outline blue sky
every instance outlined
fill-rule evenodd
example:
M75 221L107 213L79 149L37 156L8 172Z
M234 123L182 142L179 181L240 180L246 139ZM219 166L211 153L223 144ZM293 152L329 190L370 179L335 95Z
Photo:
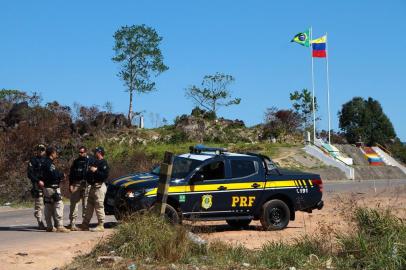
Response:
M404 31L406 24L406 0L384 1L318 1L99 1L27 1L12 0L0 2L2 18L0 25L0 88L7 88L41 92L45 101L57 100L66 105L71 105L76 101L85 105L102 104L111 100L115 112L126 112L128 104L128 95L116 74L119 68L111 60L113 53L113 34L121 25L144 24L154 27L163 38L162 48L166 63L170 69L157 78L157 92L135 96L135 111L146 110L146 124L150 126L150 114L157 114L171 121L178 115L190 112L194 104L184 96L184 89L193 84L199 84L203 76L218 71L233 75L236 79L231 88L235 96L242 98L241 105L220 109L219 114L227 118L244 120L248 126L262 122L265 109L269 107L290 108L289 92L311 87L310 52L303 47L289 42L295 34L312 25L315 38L329 32L329 42L332 120L332 128L338 129L337 113L343 104L355 96L372 97L380 101L385 112L391 120L399 137L406 142L405 106L406 102L406 38ZM324 59L315 59L316 96L319 100L321 120L319 128L327 128L325 66Z

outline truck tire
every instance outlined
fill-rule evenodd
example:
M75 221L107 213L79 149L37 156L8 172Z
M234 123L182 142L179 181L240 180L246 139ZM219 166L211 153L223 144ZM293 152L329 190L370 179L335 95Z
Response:
M175 208L168 204L166 204L165 212L165 216L166 220L172 224L179 224L181 223L181 219L179 213Z
M262 206L262 210L260 220L261 224L265 230L281 230L285 228L288 224L290 219L290 209L284 201L278 199L274 199L267 202Z
M240 229L247 228L251 222L253 220L251 219L240 219L242 220L234 219L227 219L226 221L228 225L234 228Z
M131 216L131 212L129 211L128 207L122 205L119 207L114 207L114 215L117 221L122 221L127 219Z

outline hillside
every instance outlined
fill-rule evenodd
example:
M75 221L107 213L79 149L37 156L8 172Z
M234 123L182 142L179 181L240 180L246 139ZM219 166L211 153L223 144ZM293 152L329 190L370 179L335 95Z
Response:
M334 167L326 166L317 159L307 154L302 150L303 142L301 133L288 133L274 141L270 140L263 125L248 127L241 120L215 119L208 119L204 117L185 115L178 117L173 125L166 125L162 127L153 129L140 129L136 127L129 127L126 118L122 115L100 111L91 113L91 108L82 109L87 113L75 119L69 107L63 106L56 102L48 103L44 106L31 105L27 102L3 105L0 124L0 148L4 154L0 160L0 203L7 201L24 201L30 199L30 183L26 176L27 162L33 153L33 149L36 144L41 143L57 147L60 157L56 165L67 174L71 163L76 156L77 148L81 145L86 145L90 150L101 144L106 150L106 156L111 168L110 179L132 172L149 170L154 164L160 163L166 150L177 154L189 152L189 146L199 143L226 148L234 152L258 152L269 156L282 167L290 169L306 171L320 174L323 180L335 180L346 179L344 173ZM357 179L376 179L401 178L405 176L392 167L369 168L354 146L347 145L337 146L346 154L354 159ZM66 182L63 191L68 197Z

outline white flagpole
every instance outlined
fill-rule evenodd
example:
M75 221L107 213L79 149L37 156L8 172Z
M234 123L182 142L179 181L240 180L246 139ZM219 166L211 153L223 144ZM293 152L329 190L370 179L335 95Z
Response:
M312 73L312 101L313 119L313 142L315 145L316 135L316 125L315 108L315 92L314 73L314 62L312 52L312 43L311 45L312 39L312 27L310 27L310 49Z
M331 135L330 133L331 129L331 125L330 106L330 91L329 72L329 64L328 57L329 59L328 45L327 32L326 34L326 66L327 84L327 96L328 114L328 141L330 145L331 143Z

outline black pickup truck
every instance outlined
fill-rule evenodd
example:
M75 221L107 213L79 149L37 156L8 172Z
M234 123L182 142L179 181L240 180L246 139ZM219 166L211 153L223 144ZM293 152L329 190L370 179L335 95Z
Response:
M322 194L323 186L319 175L300 172L294 172L281 169L276 166L269 157L252 153L239 154L227 152L224 148L210 148L199 145L191 148L191 153L175 156L169 189L166 212L170 219L175 222L179 222L183 219L204 220L226 220L229 225L235 227L246 227L253 220L260 220L265 230L279 230L285 228L290 220L294 220L296 211L310 211L323 208ZM105 200L105 208L106 214L114 214L118 220L128 214L152 207L156 200L159 175L159 167L155 167L151 172L132 174L113 180L109 183Z

